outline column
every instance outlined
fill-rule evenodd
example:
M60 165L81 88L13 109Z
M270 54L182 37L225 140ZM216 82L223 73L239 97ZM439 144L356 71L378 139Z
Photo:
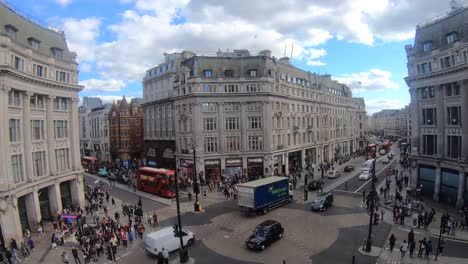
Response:
M464 138L466 141L468 138L468 104L465 102L468 102L468 80L464 80L458 83L460 84L461 100L462 104L461 105L461 113L462 135L461 134L462 141L462 149L461 158L465 160L466 163L468 156L468 146L467 142L463 142Z
M79 148L79 131L78 108L78 103L79 99L75 97L71 99L71 108L69 112L70 112L70 125L69 129L70 133L70 142L71 147L70 149L71 159L71 164L72 170L79 170L82 168L81 164Z
M224 107L224 103L222 102L221 101L218 105L219 108L218 113L218 139L219 149L219 153L224 153L225 149L224 138L225 122Z
M441 156L441 155L445 156L445 143L446 139L445 134L445 117L444 94L444 90L442 85L438 85L437 87L436 85L436 103L437 129L436 127L437 135L437 155Z
M241 108L241 119L240 117L241 123L241 142L241 150L242 152L246 152L248 150L247 145L248 147L247 142L248 137L247 134L247 121L246 108L246 104L245 102L241 102L240 106Z
M459 180L457 198L457 204L456 202L457 208L460 208L464 203L464 199L465 183L465 175L463 167L460 167L459 174Z
M32 182L34 179L33 169L32 152L31 128L30 104L30 98L33 94L29 92L25 92L27 93L23 93L23 113L22 117L23 127L22 125L23 131L24 153L25 167L25 171L26 177L28 182Z
M415 190L417 189L418 181L418 168L417 161L415 160L411 162L410 167L410 178L409 182L410 188L411 190Z
M23 234L19 216L17 198L15 197L11 197L6 200L6 205L5 210L0 210L0 223L2 228L3 236L5 243L9 243L12 238L18 242L23 241Z
M54 216L56 215L57 211L62 211L62 205L61 198L59 182L55 184L48 187L49 189L48 194L49 192L49 204L51 208L51 211Z
M285 169L284 173L285 175L289 175L289 153L290 152L286 151L284 159L285 165Z
M37 187L35 187L32 193L27 194L26 197L26 206L28 217L29 223L31 228L31 232L37 230L37 223L40 221L41 217Z
M9 175L7 166L4 165L9 164L9 158L7 159L9 152L8 150L9 146L9 132L7 128L0 130L0 160L3 161L4 166L0 166L0 189L8 189L8 175ZM8 118L8 88L3 85L0 88L0 107L3 109L0 112L0 124L7 125L7 127L9 123Z
M304 147L301 151L301 167L304 169L306 166L306 161L305 163L306 157L305 153L305 149Z
M436 168L436 173L434 194L433 198L435 201L439 201L439 195L441 180L441 168L439 164L438 165Z
M73 203L80 206L82 208L84 208L85 204L85 199L83 190L84 188L83 184L83 180L82 175L77 176L77 178L78 179L70 180L70 186L72 198Z
M267 101L264 101L262 105L262 109L263 133L263 151L270 151L275 149L277 147L272 145L272 136L273 138L272 129L272 112L273 114L272 106L271 102Z
M47 129L47 142L49 169L51 175L56 175L57 165L56 167L55 145L54 131L53 108L53 104L55 97L56 96L48 96L47 101L47 113L46 117Z
M415 88L411 88L410 90L411 102L410 106L411 118L412 126L411 133L411 140L412 144L411 148L416 147L417 148L417 152L413 154L417 155L422 152L421 150L422 146L421 142L422 138L422 136L420 133L420 128L422 124L420 120L422 114L419 113L419 106L418 102L417 97L418 96Z

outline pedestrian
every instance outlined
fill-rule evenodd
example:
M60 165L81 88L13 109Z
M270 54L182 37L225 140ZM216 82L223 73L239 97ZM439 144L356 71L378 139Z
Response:
M153 214L153 227L158 226L159 225L158 220L157 214L155 211Z
M164 264L169 264L169 253L167 249L163 248L162 251L163 256L164 260Z
M409 245L410 257L413 257L413 255L416 245L416 244L414 240L410 242Z
M6 257L9 264L13 264L12 259L13 256L12 255L11 251L9 249L5 249L5 257Z
M392 253L396 242L396 239L393 233L392 233L389 239L390 249L390 250Z
M28 241L29 247L31 252L34 251L35 245L35 244L32 238L30 237L29 236Z
M427 242L425 237L424 236L423 240L419 240L419 246L418 257L422 257L423 253L425 250L426 244Z
M445 244L445 242L444 238L441 238L439 245L439 251L438 249L439 255L442 255Z
M400 247L401 256L401 260L403 260L405 256L406 252L408 249L408 244L406 240L404 240Z
M410 245L412 241L413 243L414 239L414 235L415 237L414 232L412 228L408 234L408 242Z
M131 245L133 243L134 235L135 234L131 231L129 231L128 235L128 239Z
M62 258L62 263L67 264L69 264L68 254L64 251L61 256Z
M115 207L115 201L113 196L111 200L112 206L114 209Z
M28 258L30 253L28 248L25 246L24 242L21 242L21 252L23 256L23 258L27 259Z
M385 211L382 205L381 212L381 216L380 214L381 218L381 222L383 222L384 218Z
M74 248L73 246L72 251L72 255L74 259L75 263L76 264L80 263L81 264L81 262L78 255L78 251L75 246Z
M425 256L428 260L429 258L429 256L433 249L432 247L432 243L431 240L429 240L426 245L426 251Z

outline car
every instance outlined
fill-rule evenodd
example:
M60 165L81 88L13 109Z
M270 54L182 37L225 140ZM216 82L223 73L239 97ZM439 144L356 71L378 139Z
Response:
M369 180L371 176L371 174L369 170L363 170L359 176L359 178L358 176L359 180Z
M319 189L323 186L323 182L320 180L311 180L308 184L308 190L310 191Z
M384 149L380 149L379 154L381 155L385 155L386 154L386 150Z
M100 168L98 171L98 176L103 177L107 177L109 175L108 171L104 168Z
M384 164L388 164L389 162L389 158L386 157L382 159L382 163Z
M324 211L330 207L332 206L334 200L333 193L323 193L319 195L313 200L313 201L311 205L311 210L314 211Z
M259 250L263 251L266 247L277 240L281 239L284 234L284 229L281 224L277 221L273 220L266 220L258 225L253 232L248 238L246 242L246 247L250 249Z
M333 171L329 171L328 175L326 176L330 179L334 179L337 178L341 176L340 172L337 170Z
M344 172L350 172L354 170L355 168L355 166L353 165L348 165L344 167Z
M128 184L127 185L131 183L133 181L126 175L118 175L117 178L117 182L124 184Z
M394 155L395 156L394 152L389 152L387 155L387 156L389 159L393 159Z
M145 248L146 252L150 254L155 256L164 248L171 252L179 249L180 243L180 237L178 233L177 236L174 232L174 227L168 227L152 232L145 236ZM193 244L195 240L194 234L190 231L182 228L182 235L183 245L186 246Z

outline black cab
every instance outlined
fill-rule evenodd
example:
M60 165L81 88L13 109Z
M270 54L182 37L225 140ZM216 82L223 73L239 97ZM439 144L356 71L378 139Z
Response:
M253 232L253 234L247 239L246 244L247 248L251 249L260 250L264 250L266 246L270 245L270 244L279 239L283 236L284 232L282 225L278 222L274 220L266 220L257 226Z
M319 194L313 201L311 205L311 210L314 211L324 211L328 208L332 206L334 198L333 195L333 193L321 193L323 194Z

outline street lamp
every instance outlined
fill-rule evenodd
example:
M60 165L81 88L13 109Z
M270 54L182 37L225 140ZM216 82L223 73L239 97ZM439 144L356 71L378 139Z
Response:
M196 152L195 145L192 146L193 162L193 170L192 175L193 175L192 179L193 183L193 190L195 194L195 198L194 209L195 212L199 212L200 210L200 205L198 201L198 195L200 192L200 185L199 185L197 172L196 165Z
M370 215L369 222L368 237L366 241L366 246L365 251L370 252L372 248L372 229L373 225L374 211L375 183L376 177L375 173L376 159L376 153L377 149L374 145L372 172L371 189L369 197L370 201Z
M179 192L178 172L176 167L175 173L176 201L177 212L178 230L178 234L180 241L180 249L179 251L180 263L185 263L189 260L188 249L183 245L182 228L181 217L180 213Z

